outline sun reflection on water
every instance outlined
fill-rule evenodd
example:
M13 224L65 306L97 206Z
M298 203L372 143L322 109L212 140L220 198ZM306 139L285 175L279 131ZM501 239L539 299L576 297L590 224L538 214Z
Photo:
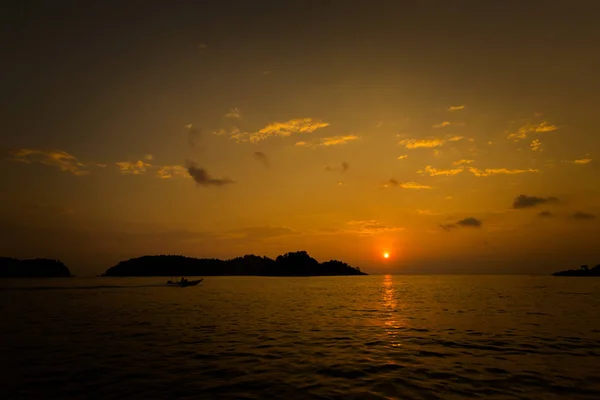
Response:
M405 326L405 322L399 319L398 294L394 284L392 275L386 275L383 280L382 289L383 298L384 318L383 322L386 329L386 332L389 338L391 346L397 347L402 345L398 342L396 338L399 332L399 330Z

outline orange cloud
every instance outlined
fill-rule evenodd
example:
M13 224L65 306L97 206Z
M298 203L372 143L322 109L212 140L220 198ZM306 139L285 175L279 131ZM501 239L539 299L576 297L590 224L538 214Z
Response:
M304 118L300 119L295 119L284 122L274 122L269 124L265 127L254 133L249 134L249 138L250 142L255 143L266 139L272 136L278 136L287 137L294 133L310 133L315 131L318 129L326 127L330 125L329 123L318 121L311 118Z
M125 174L129 174L138 175L144 174L151 165L141 160L134 162L126 161L118 162L114 163L119 167L121 173Z
M505 168L485 169L482 170L471 166L468 170L478 177L485 177L493 175L504 174L512 175L516 174L529 173L527 172L536 173L540 171L536 169L509 169Z
M529 133L541 133L554 131L559 129L559 126L551 125L546 122L542 122L539 124L534 124L528 123L520 127L516 132L508 134L507 138L514 141L518 141L526 138Z
M359 139L359 136L353 135L347 135L345 136L336 136L321 138L320 141L320 145L325 146L337 145L346 144L350 141L357 140Z
M164 179L168 179L176 177L190 178L187 168L181 165L171 165L169 166L162 166L157 170L156 174L159 178Z
M104 167L106 166L103 164L89 163L80 163L76 157L64 151L56 150L29 149L26 148L20 149L10 152L12 156L11 161L26 163L36 163L59 168L61 171L70 173L77 176L89 174L89 171L82 169L89 166Z
M456 106L452 106L448 107L447 111L457 111L465 109L465 105L458 105Z
M453 176L458 174L464 171L463 167L452 169L438 169L434 168L431 166L427 166L422 170L417 171L418 173L423 174L428 174L431 176L439 176L441 175L446 176Z

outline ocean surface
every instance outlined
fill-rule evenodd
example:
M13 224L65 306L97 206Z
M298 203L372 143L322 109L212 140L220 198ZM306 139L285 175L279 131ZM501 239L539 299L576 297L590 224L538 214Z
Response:
M166 278L86 278L27 280L0 280L0 384L2 399L56 398L336 399L600 399L600 278L562 278L546 276L385 276L290 278L242 277L208 277L198 287L165 287Z

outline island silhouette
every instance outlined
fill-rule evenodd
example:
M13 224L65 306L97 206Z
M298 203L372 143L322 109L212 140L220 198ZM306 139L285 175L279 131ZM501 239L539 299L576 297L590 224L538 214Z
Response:
M21 260L8 257L0 257L0 278L36 278L59 277L70 277L72 276L68 268L60 261L52 259L48 259L42 258Z
M320 263L308 255L307 251L297 251L280 255L274 260L270 258L253 255L247 255L227 260L223 260L211 258L195 258L178 255L166 255L144 256L123 261L108 269L102 276L229 276L235 275L270 276L325 276L348 275L367 275L357 267L353 267L343 262L335 260Z
M575 269L556 272L551 275L556 276L560 276L583 277L600 277L600 264L590 269L587 265L582 265L579 269Z

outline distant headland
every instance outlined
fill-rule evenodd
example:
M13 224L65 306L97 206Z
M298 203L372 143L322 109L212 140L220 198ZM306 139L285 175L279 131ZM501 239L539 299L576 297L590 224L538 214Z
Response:
M567 270L554 273L551 275L558 276L584 277L600 277L600 264L590 269L587 265L582 265L579 269Z
M50 259L30 259L22 260L6 257L0 257L0 278L37 278L60 277L70 277L72 276L69 270L61 261Z
M320 263L308 255L307 251L297 251L278 256L275 260L270 258L253 255L247 255L228 260L212 259L201 259L175 255L144 256L120 262L106 271L102 276L230 276L234 275L261 276L323 276L346 275L368 275L357 268L336 260Z

